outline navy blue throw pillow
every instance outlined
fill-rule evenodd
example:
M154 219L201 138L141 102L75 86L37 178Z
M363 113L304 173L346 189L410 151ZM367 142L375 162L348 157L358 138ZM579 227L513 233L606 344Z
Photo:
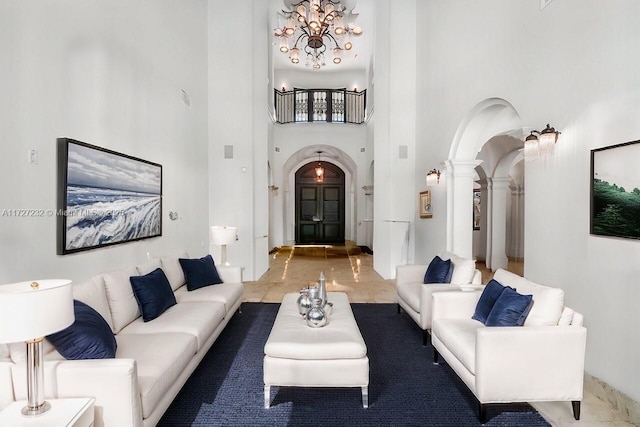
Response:
M521 295L511 288L506 288L495 303L486 321L486 326L522 326L533 304L532 295Z
M424 278L423 283L427 284L442 283L450 283L451 276L453 271L453 266L451 260L443 261L439 256L435 256L429 265L425 274Z
M75 320L73 324L64 329L46 337L62 356L70 360L114 358L116 353L117 345L115 337L110 327L103 317L94 309L81 301L74 300L74 310Z
M185 259L179 258L179 261L183 270L185 277L188 291L192 291L199 288L211 285L219 284L223 283L218 273L211 255L206 256L198 259Z
M486 321L495 303L505 289L505 287L497 281L492 278L485 287L477 303L472 319L479 321L486 325Z
M159 316L170 307L176 304L175 296L168 280L164 272L160 267L143 276L131 276L130 280L134 295L138 304L144 322L151 321Z

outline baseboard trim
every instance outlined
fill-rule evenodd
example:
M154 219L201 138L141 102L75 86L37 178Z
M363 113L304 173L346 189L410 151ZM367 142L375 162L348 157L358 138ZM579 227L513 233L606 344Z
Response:
M640 403L635 401L622 392L614 388L605 382L595 377L585 373L584 382L585 390L611 405L615 410L624 414L629 417L631 422L635 425L640 425Z

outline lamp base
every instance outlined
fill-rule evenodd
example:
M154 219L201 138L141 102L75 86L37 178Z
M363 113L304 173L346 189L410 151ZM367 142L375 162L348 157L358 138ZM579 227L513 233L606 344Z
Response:
M33 407L27 406L23 407L21 411L21 413L25 416L35 416L43 414L48 411L51 407L50 403L46 401L45 401L41 404Z

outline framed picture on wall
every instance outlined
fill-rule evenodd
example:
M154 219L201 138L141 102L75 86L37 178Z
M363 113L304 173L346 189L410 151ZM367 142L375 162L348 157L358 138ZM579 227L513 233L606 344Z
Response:
M68 138L58 138L58 254L62 255L122 243L154 237L162 235L162 165Z
M481 190L474 190L473 193L473 230L475 231L480 230L481 210Z
M432 215L432 210L430 190L426 190L419 193L419 210L420 218L432 218L433 214Z
M640 168L640 141L629 142L591 150L590 233L594 235L627 238L640 239Z

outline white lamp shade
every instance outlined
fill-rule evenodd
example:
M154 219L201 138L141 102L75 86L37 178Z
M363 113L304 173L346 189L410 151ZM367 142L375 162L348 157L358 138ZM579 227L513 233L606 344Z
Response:
M70 280L54 279L22 282L4 285L0 285L0 343L10 343L30 340L46 336L70 326L74 321L73 294ZM32 283L38 283L38 288L32 287Z
M539 140L539 145L540 155L552 155L555 153L556 133L541 133Z
M236 241L237 227L219 226L212 226L210 228L211 244L216 245L227 245L232 243Z

